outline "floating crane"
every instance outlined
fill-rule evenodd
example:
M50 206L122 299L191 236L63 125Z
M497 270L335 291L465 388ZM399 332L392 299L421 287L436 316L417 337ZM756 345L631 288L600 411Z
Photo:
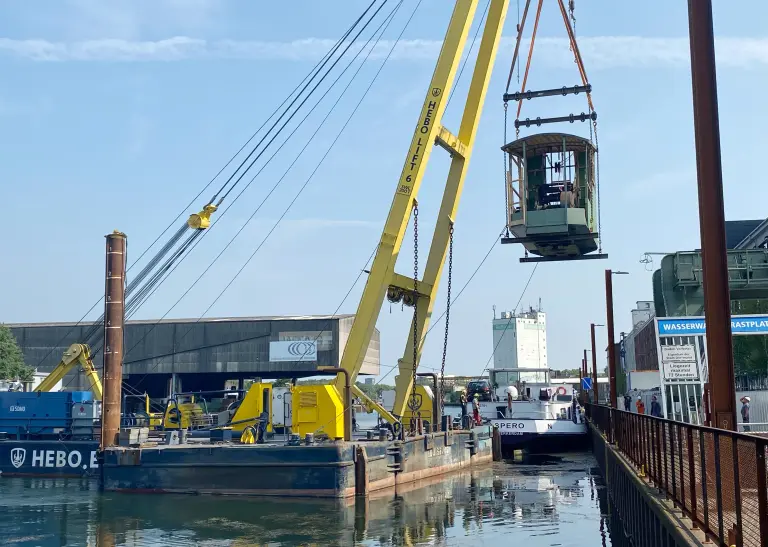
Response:
M393 425L409 421L412 432L420 416L433 407L424 386L414 389L418 363L431 318L442 270L447 256L452 257L453 234L459 202L472 152L478 124L500 42L509 0L490 0L479 49L458 133L454 134L441 122L477 7L478 0L457 0L411 141L390 209L342 358L341 367L348 371L355 395L370 409L374 409ZM606 257L590 254L599 249L597 231L595 157L597 149L588 139L566 134L536 134L505 144L504 149L510 160L507 178L508 203L507 210L508 236L502 241L520 243L543 260L555 260ZM362 365L384 299L413 308L413 316L407 342L398 364L394 405L389 409L368 398L354 383ZM419 246L418 191L434 144L450 153L451 162L423 274L419 272L419 257L423 251ZM505 94L504 101L517 100L520 106L522 100L540 96L585 92L589 98L590 114L557 118L516 121L516 127L559 122L596 121L587 80L563 1L556 0L560 6L584 84L575 88ZM411 217L414 229L414 250L413 273L406 275L395 272L395 266ZM516 61L531 0L527 0L514 55ZM539 0L533 39L544 0ZM442 380L437 395L442 402ZM336 387L341 392L341 378L337 378ZM449 259L448 275L450 288L451 263ZM557 155L556 166L551 163Z
M373 409L394 426L408 421L413 432L425 415L436 421L441 409L433 410L433 397L443 400L443 381L436 393L416 384L417 368L432 314L443 268L448 257L448 300L441 379L443 377L448 336L453 237L459 204L479 122L499 46L510 0L490 0L481 27L482 35L458 132L453 134L442 122L480 0L456 0L437 62L411 140L383 230L339 367L347 374L339 374L333 386L322 386L298 398L299 422L304 411L308 428L332 422L333 436L349 436L348 426L339 420L336 411L349 405L341 396L347 384L368 409ZM509 159L507 174L506 236L501 241L521 243L538 258L522 260L555 260L605 257L600 250L599 232L597 140L559 133L537 134L519 138L519 128L559 122L591 121L596 132L596 114L592 106L590 90L563 0L551 0L559 4L582 78L582 85L554 90L525 91L533 44L544 0L539 0L527 71L520 93L504 95L504 101L518 101L517 139L502 148ZM209 219L275 137L269 133L282 122L276 133L280 133L305 101L306 97L285 121L280 121L291 111L289 106L201 211L191 216L126 289L126 315L134 312L212 224ZM410 332L398 365L394 403L389 409L368 398L355 384L385 298L413 309ZM420 244L418 193L434 144L450 154L450 167L443 188L442 200L423 268L418 259L424 254ZM588 96L589 114L519 120L520 109L523 99L583 92ZM404 275L394 270L411 219L414 239L413 270ZM303 92L320 75L336 49L349 41L345 36L291 100L291 105L300 100ZM514 69L531 0L527 0L512 63ZM83 342L97 335L104 318L94 324ZM88 356L84 348L77 355Z

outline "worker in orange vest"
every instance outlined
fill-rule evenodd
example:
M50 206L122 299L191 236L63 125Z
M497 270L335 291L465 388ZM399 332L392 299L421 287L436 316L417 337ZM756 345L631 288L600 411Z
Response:
M640 396L639 395L636 402L636 407L638 415L639 414L645 414L645 406Z

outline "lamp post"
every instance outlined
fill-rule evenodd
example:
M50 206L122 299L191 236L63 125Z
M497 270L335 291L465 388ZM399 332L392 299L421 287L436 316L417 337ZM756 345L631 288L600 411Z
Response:
M608 338L608 358L610 394L609 406L616 408L617 402L616 376L615 357L615 346L613 304L612 275L628 275L628 272L618 271L613 271L608 268L605 272L606 302Z
M595 328L598 326L605 326L601 324L590 323L590 328L591 341L592 355L592 362L593 384L593 389L595 404L598 404L599 400L598 395L599 394L598 387L598 377L597 368L596 351Z

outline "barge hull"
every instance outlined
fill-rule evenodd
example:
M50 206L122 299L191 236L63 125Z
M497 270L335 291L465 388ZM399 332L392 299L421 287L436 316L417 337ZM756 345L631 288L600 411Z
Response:
M186 445L133 448L114 447L105 451L102 472L102 484L105 491L295 497L346 498L470 467L492 462L491 438L488 428L478 428L472 431L430 434L409 439L403 442L362 441L358 442L337 442L307 446L221 444L217 445Z
M549 453L568 452L585 448L588 444L589 439L586 424L567 420L507 419L497 419L492 421L493 426L499 429L502 452L506 454L522 449L532 452L545 452Z
M95 441L16 440L2 440L0 444L0 474L4 477L28 476L37 477L86 477L99 475L99 466L98 457L99 443Z

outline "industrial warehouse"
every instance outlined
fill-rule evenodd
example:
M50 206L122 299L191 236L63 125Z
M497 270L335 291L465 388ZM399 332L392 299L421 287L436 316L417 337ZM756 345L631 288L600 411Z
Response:
M290 377L298 371L314 370L320 367L338 367L354 320L354 314L341 315L241 317L192 319L137 320L126 322L125 335L124 384L155 398L167 397L172 392L217 390L224 389L226 381L238 380L241 388L245 379ZM39 372L48 373L57 366L64 352L71 344L82 343L91 324L84 323L52 323L8 324L24 353L25 362L36 365ZM371 339L360 374L378 376L380 368L380 334L377 328ZM62 379L62 388L69 390L88 390L89 383L82 370L75 369ZM103 353L96 351L92 357L97 370L103 369ZM307 342L316 347L316 351L307 351L308 347L298 348L294 342Z

